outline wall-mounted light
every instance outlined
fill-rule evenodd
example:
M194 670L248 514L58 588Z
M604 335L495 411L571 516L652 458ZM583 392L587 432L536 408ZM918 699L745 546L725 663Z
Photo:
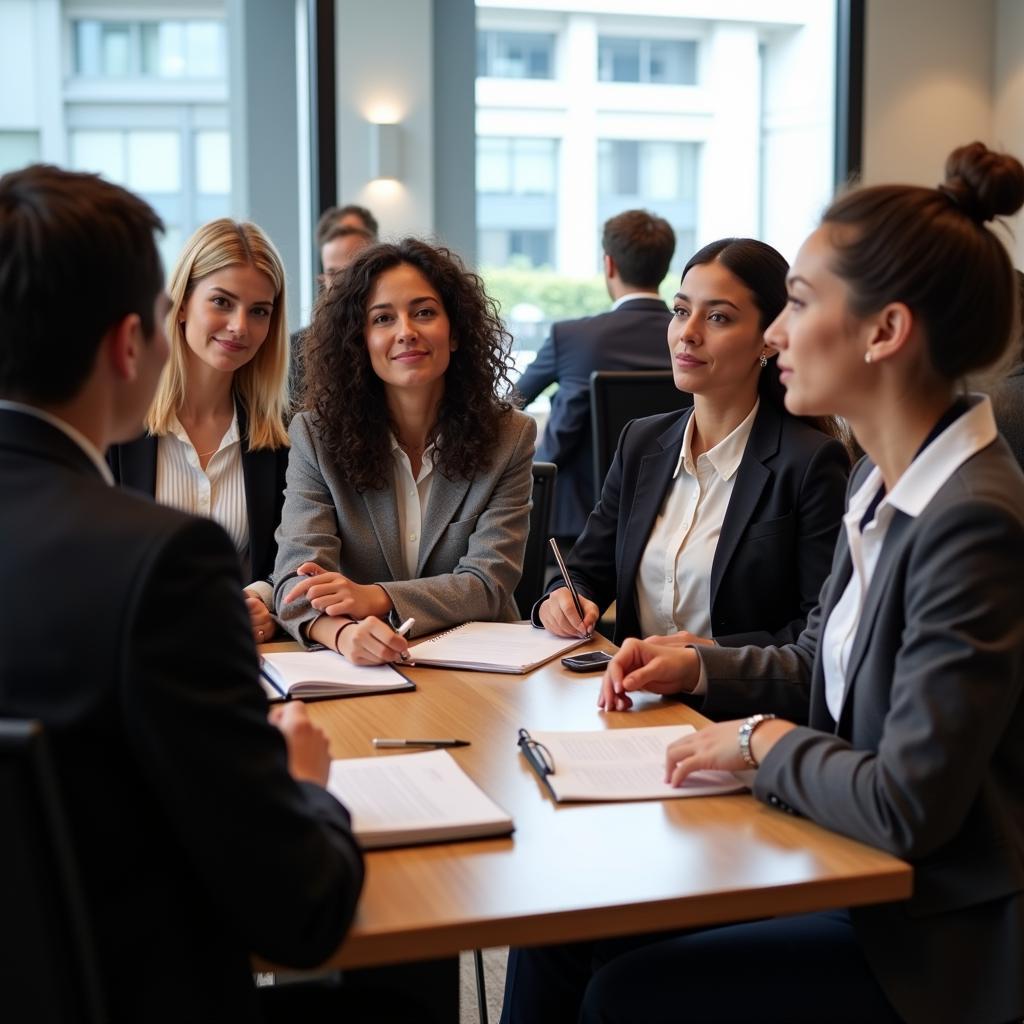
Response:
M399 180L401 176L401 156L400 152L401 134L401 126L397 123L378 123L370 122L369 127L369 176L370 180L383 179Z

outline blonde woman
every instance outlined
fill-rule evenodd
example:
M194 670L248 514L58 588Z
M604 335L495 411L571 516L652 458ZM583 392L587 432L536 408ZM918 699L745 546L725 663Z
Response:
M218 521L233 540L241 559L246 601L256 642L269 639L276 628L268 606L271 596L270 578L276 555L274 533L280 519L288 451L284 417L287 406L288 347L284 269L272 243L257 226L221 218L200 227L188 241L168 281L170 304L166 328L171 353L146 421L147 433L133 443L112 447L107 458L119 483L153 495L159 502Z

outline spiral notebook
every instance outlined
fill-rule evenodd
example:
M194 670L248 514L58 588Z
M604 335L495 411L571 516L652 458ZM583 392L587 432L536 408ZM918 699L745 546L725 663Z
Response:
M417 667L443 667L497 673L524 674L586 642L591 638L567 638L557 636L544 629L537 629L529 623L493 623L470 621L410 647L410 656Z

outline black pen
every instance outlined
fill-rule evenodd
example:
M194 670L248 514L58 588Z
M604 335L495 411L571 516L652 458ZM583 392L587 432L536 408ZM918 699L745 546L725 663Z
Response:
M570 593L582 627L584 619L584 612L576 590L567 569L555 537L551 537L549 543L554 555L561 574Z
M395 748L418 747L450 748L470 746L470 741L455 739L407 739L373 738L372 743L375 748Z

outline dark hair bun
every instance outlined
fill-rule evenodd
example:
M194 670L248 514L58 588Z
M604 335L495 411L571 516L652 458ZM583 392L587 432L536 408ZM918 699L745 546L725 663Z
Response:
M945 170L945 181L938 189L977 223L984 223L998 216L1013 215L1024 203L1024 166L1013 156L992 151L979 141L954 150L947 159Z

